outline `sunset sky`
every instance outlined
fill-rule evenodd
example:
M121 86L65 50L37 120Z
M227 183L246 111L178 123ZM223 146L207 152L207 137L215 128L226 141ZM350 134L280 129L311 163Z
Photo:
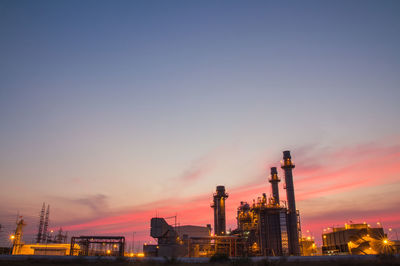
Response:
M264 193L272 193L267 180L270 166L279 166L283 150L290 150L295 164L294 179L297 207L300 211L303 233L309 230L320 243L322 229L354 222L382 223L385 228L394 227L400 233L400 1L73 1L4 1L0 1L0 197L0 243L6 246L8 234L14 229L17 212L26 219L25 240L30 242L36 230L42 202L50 203L50 228L68 230L70 235L92 234L126 235L130 242L134 231L136 241L149 241L150 217L178 215L179 224L205 225L214 223L210 204L216 185L225 185L230 196L227 201L227 228L236 228L235 213L240 201L251 201ZM286 199L281 181L281 199Z

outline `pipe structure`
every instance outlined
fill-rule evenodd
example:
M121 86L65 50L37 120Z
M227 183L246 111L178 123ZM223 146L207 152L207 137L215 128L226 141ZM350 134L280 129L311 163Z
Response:
M217 186L216 191L213 196L213 205L211 206L214 210L214 234L217 236L225 235L226 233L226 224L225 205L225 201L227 197L228 199L228 195L225 191L225 187L223 186Z
M283 151L283 160L281 166L285 173L286 192L287 196L288 208L288 219L289 245L290 249L289 251L291 255L300 256L299 234L298 229L297 212L295 202L293 178L292 170L295 166L291 159L290 151Z
M276 167L271 167L271 173L269 181L271 184L272 189L272 193L274 200L274 202L278 205L280 204L279 193L278 182L279 184L280 180L278 176L277 169Z

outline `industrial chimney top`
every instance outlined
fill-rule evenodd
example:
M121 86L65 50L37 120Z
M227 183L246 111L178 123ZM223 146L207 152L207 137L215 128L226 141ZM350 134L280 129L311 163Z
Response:
M273 182L275 181L279 182L280 180L278 176L277 168L275 167L271 167L270 177L269 182Z
M277 174L277 168L275 167L271 167L271 175Z
M220 192L224 193L225 191L225 187L223 186L217 186L216 190L218 191L216 192Z
M285 169L294 168L295 166L291 159L290 151L283 151L283 161L281 161L281 168Z
M286 150L288 151L283 151L283 159L291 159L291 156L290 151Z

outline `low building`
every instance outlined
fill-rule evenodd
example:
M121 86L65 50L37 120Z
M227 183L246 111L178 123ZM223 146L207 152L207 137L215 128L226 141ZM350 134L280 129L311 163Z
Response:
M210 226L194 226L190 225L182 226L172 226L167 223L164 218L151 218L151 236L157 240L157 245L150 245L144 244L143 249L145 256L174 257L181 257L190 256L190 239L195 238L205 238L210 237ZM209 243L210 239L205 241Z
M13 255L42 255L63 256L70 255L70 251L71 245L69 244L56 244L50 243L48 244L20 244L18 248L14 248ZM77 252L79 251L79 247L77 244L74 249ZM76 254L73 255L77 255L77 253Z
M334 254L352 254L356 255L377 254L384 254L393 253L393 249L392 242L388 240L386 235L382 227L373 228L364 222L363 224L345 224L345 227L333 228L331 232L325 233L322 236L323 243L322 250L323 254L329 255Z

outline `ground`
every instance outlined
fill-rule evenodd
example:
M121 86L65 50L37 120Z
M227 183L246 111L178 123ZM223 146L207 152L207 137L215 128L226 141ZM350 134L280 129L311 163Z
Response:
M357 265L361 266L384 265L400 265L400 257L388 256L382 256L378 257L374 256L366 258L362 257L348 258L333 257L331 258L323 257L319 260L314 258L310 260L306 260L302 259L302 261L285 258L280 259L252 261L253 260L247 258L232 260L227 260L223 258L219 258L215 261L204 260L201 262L183 262L176 259L168 259L156 261L152 260L113 259L106 258L75 258L71 259L55 258L19 258L1 257L0 255L0 266L6 265L9 266L38 266L43 265L48 266L55 265L53 266L66 265L70 266L91 265L114 265L118 266L129 265L147 266L168 265L183 266L190 265L207 266L211 265L220 266L240 266L244 265L257 266L300 266L304 265L317 266L321 265L328 266L334 266Z

